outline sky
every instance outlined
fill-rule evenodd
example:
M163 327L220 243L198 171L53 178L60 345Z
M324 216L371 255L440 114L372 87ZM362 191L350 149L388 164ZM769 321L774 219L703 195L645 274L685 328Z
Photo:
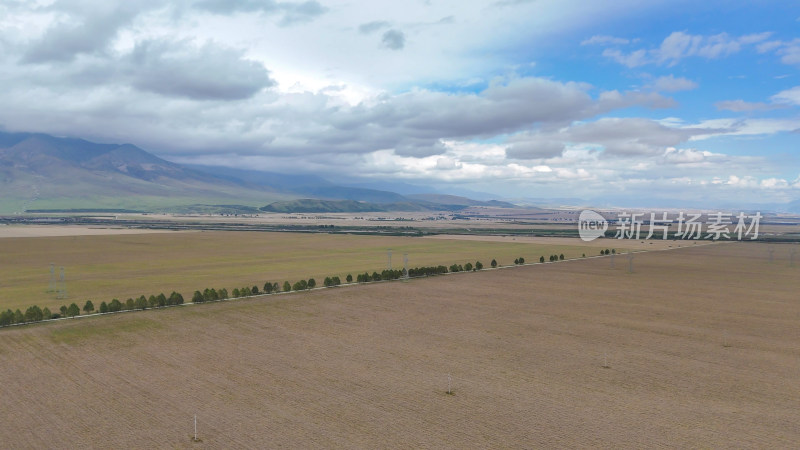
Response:
M487 192L500 198L575 198L644 205L656 203L779 204L800 200L800 5L795 2L571 0L409 1L318 0L296 1L248 0L28 1L0 0L0 130L48 133L110 143L131 143L171 161L291 173L317 173L335 181L403 182L445 190Z

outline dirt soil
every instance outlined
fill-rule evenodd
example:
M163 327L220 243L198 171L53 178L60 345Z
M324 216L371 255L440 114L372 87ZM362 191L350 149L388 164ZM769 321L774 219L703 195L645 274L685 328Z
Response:
M685 447L716 448L793 448L800 442L800 383L800 264L789 266L787 245L721 244L635 255L632 274L626 259L600 258L452 275L427 279L328 289L248 300L129 313L0 330L0 434L5 448L379 448L547 448L570 447L629 448ZM194 414L201 442L192 442Z

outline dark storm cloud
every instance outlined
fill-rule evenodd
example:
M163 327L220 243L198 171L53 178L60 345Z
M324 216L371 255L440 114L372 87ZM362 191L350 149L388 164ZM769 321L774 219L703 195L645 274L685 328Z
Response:
M244 59L236 52L209 44L197 48L186 42L171 43L160 41L146 41L136 45L135 49L125 59L131 84L138 89L163 95L183 97L199 100L236 100L250 98L259 91L275 84L266 68L257 62Z
M382 45L387 48L393 50L400 50L404 48L405 44L405 36L403 32L395 29L391 29L383 33L382 38Z

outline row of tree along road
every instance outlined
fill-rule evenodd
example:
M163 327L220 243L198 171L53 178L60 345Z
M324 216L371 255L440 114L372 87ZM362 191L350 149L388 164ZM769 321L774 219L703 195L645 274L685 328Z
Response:
M48 307L31 306L23 313L19 308L15 311L8 310L0 312L0 327L66 318L73 318L80 315L82 310L85 315L111 313L176 306L184 304L184 298L180 293L172 292L168 297L163 293L146 297L130 298L123 302L115 298L108 303L104 301L96 308L92 300L87 300L81 309L76 303L61 306L58 312L52 312ZM313 278L292 283L285 281L281 284L277 282L266 282L261 289L258 285L235 288L229 293L227 289L206 288L202 291L195 291L191 301L195 304L261 295L266 295L313 289L317 288L317 281ZM380 272L375 271L371 273L366 272L356 275L355 282L363 283L440 275L449 273L479 271L485 267L478 260L474 265L470 262L463 265L455 264L448 267L442 265L417 267L406 270L395 270L387 269ZM323 287L334 287L343 284L338 276L324 278ZM550 256L550 262L564 260L564 254ZM525 259L521 257L514 260L514 264L520 265L525 263ZM348 284L354 281L352 274L348 274L345 279ZM491 268L496 268L498 264L494 258L491 262ZM542 264L545 260L543 255L539 260ZM600 253L608 255L608 249Z

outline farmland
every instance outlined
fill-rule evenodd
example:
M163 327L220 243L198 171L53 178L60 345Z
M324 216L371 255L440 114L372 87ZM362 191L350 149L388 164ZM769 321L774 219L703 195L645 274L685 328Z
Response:
M427 239L406 237L250 232L164 232L129 234L131 230L88 230L79 228L71 235L0 238L0 309L23 309L34 304L56 310L64 302L106 301L176 291L189 298L194 290L262 286L267 281L280 283L313 277L320 283L325 276L340 276L342 280L350 273L381 271L387 267L387 249L393 249L393 267L403 267L403 253L408 253L409 266L464 264L481 260L487 267L493 258L503 265L512 264L515 258L523 257L530 263L542 256L563 253L567 259L598 254L598 245L588 245L579 240L520 242L509 240L493 242ZM55 263L57 279L60 266L64 266L68 300L58 299L56 292L50 292L50 263ZM608 245L619 248L637 248L637 242L609 240ZM68 232L69 226L40 230L40 234ZM18 236L26 227L6 227L5 233Z
M416 448L545 447L793 447L800 439L796 424L800 390L796 381L800 358L800 300L797 293L800 268L787 264L788 246L732 243L637 254L632 274L623 263L611 268L607 257L399 282L342 287L238 301L105 316L0 330L0 383L4 388L0 430L8 447L99 447L230 448L236 447L369 448L392 446ZM197 414L200 443L192 443L193 415ZM449 374L453 395L446 394Z

